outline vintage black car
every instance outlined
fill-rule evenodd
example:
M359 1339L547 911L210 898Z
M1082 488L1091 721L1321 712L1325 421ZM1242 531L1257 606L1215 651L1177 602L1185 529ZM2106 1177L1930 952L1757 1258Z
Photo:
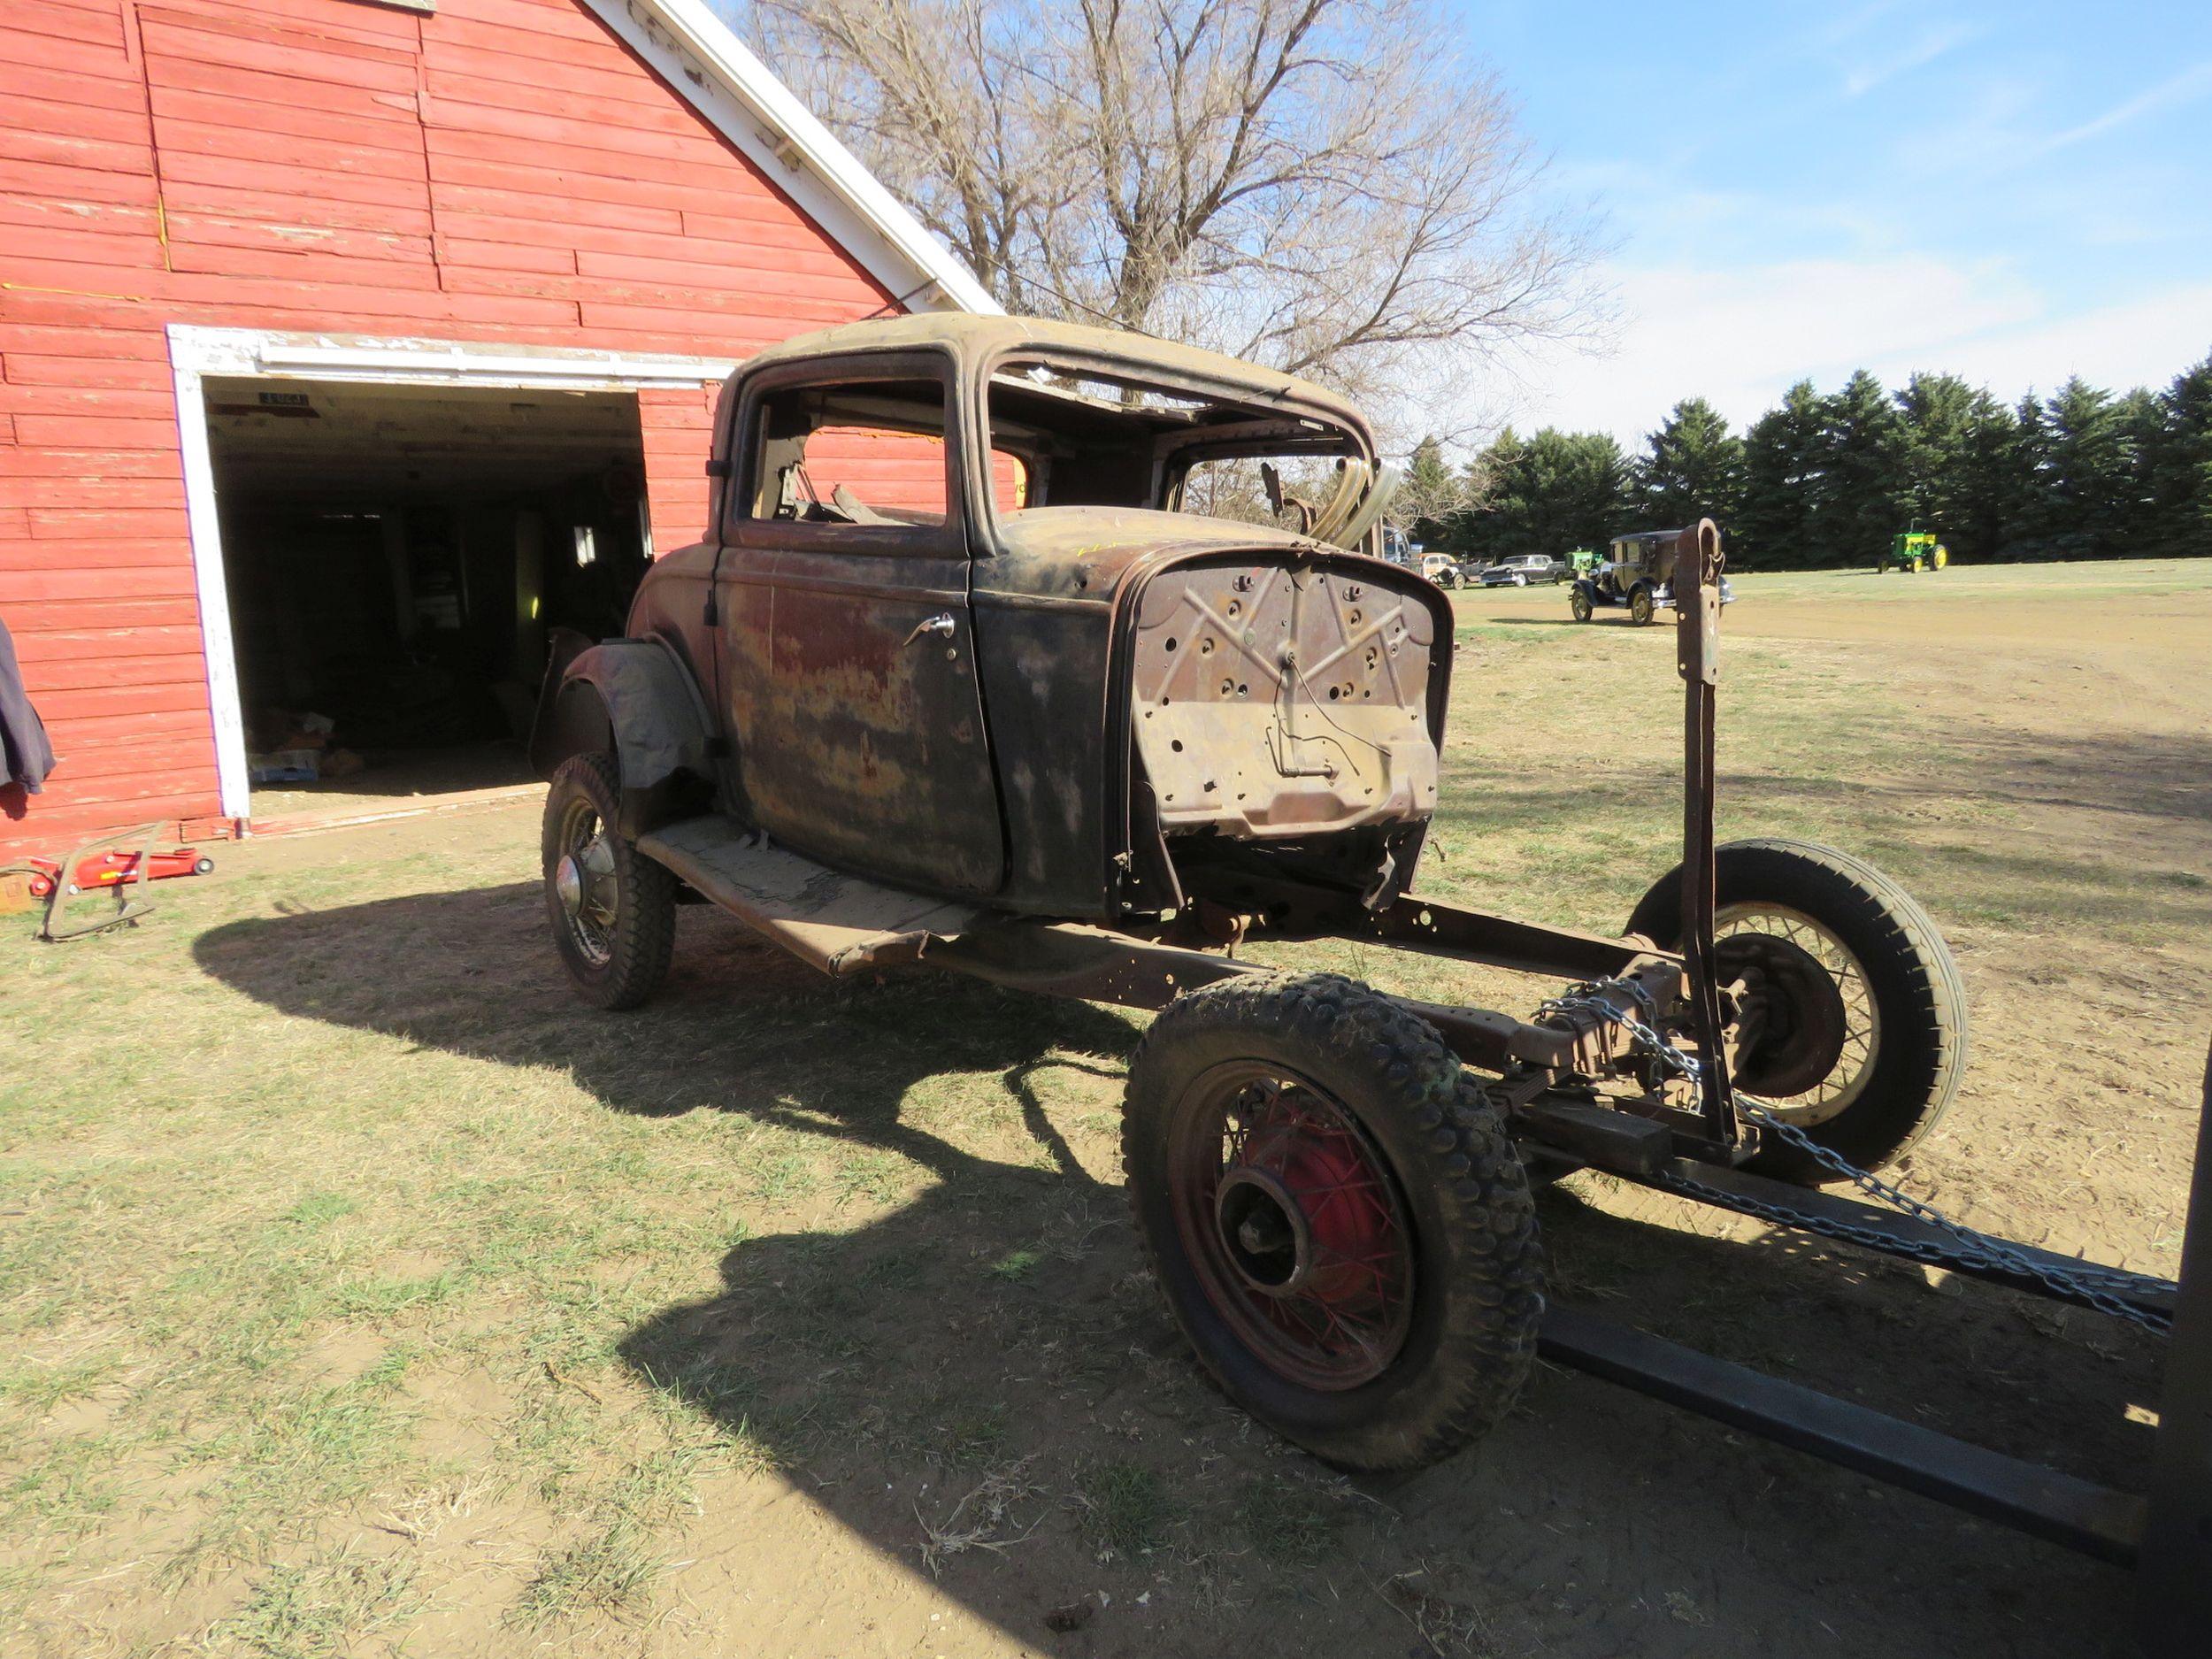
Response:
M714 423L710 530L647 573L620 640L564 639L541 703L533 758L550 781L541 844L548 918L560 958L582 996L610 1010L644 1002L669 969L678 898L710 899L824 973L850 975L920 963L1025 989L1161 1010L1131 1064L1123 1148L1140 1235L1173 1312L1202 1363L1233 1398L1295 1441L1348 1468L1402 1467L1442 1456L1498 1418L1532 1364L1544 1285L1527 1170L1758 1166L1770 1187L1834 1179L1812 1149L1878 1163L1913 1143L1955 1089L1964 1034L1956 976L1934 928L1892 884L1847 856L1786 841L1710 847L1710 792L1687 868L1718 871L1717 885L1663 872L1617 939L1493 917L1413 890L1436 801L1454 642L1451 603L1427 580L1378 557L1391 481L1360 413L1325 389L1249 365L1128 334L1011 318L920 316L849 326L764 350L730 379ZM1554 991L1529 1018L1396 995L1242 949L1329 937L1539 974ZM1709 601L1719 547L1709 524L1685 534L1686 567ZM1761 1091L1795 1138L1764 1132L1734 1105L1731 1077ZM1716 612L1700 599L1684 615L1709 632Z

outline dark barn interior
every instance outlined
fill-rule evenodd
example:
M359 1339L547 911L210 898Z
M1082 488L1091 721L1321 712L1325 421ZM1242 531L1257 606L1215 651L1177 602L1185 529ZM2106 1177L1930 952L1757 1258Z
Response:
M548 629L565 626L597 637L621 632L629 600L651 555L637 402L629 393L210 379L205 388L227 588L257 817L311 809L340 796L432 795L526 780L522 748L545 660Z

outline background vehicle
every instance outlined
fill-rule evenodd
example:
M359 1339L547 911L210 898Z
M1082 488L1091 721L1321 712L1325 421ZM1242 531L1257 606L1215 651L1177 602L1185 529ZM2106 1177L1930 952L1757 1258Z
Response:
M1211 354L1069 325L940 313L856 325L768 349L732 376L716 419L710 536L649 572L621 641L563 640L534 735L533 759L549 778L541 858L554 945L580 994L611 1010L643 1002L668 971L680 888L710 900L833 976L920 962L1020 988L1162 1010L1129 1068L1123 1149L1139 1233L1167 1302L1202 1364L1234 1401L1302 1447L1349 1469L1429 1463L1485 1431L1508 1407L1532 1363L1544 1285L1526 1164L1698 1169L1789 1193L1834 1177L1816 1153L1879 1164L1914 1143L1950 1101L1963 1058L1963 994L1934 926L1876 871L1843 855L1789 841L1711 846L1710 752L1694 767L1685 867L1718 880L1663 872L1617 939L1489 916L1411 889L1436 799L1454 616L1434 587L1371 556L1389 484L1359 413L1324 389ZM1571 982L1529 1018L1392 996L1333 974L1275 972L1231 952L1240 940L1356 939ZM1309 479L1295 531L1196 511L1199 468L1278 463ZM1712 695L1694 662L1717 626L1718 535L1705 523L1681 539L1699 624L1683 628L1692 698ZM1789 1132L1768 1133L1734 1103L1731 1069Z
M1440 553L1425 553L1420 556L1419 569L1424 577L1443 588L1455 588L1462 584L1461 564L1450 555Z
M1482 571L1479 579L1484 587L1510 586L1522 587L1541 583L1555 583L1565 578L1567 567L1563 561L1543 555L1532 554L1513 557L1497 563Z
M1612 557L1600 565L1593 574L1576 579L1570 595L1571 611L1577 621L1587 623L1601 606L1626 608L1636 626L1649 626L1659 611L1672 608L1676 549L1682 531L1665 530L1634 534L1615 538L1610 544ZM1732 603L1732 588L1724 576L1718 580L1719 603Z
M1950 561L1947 549L1932 534L1909 530L1896 534L1890 549L1878 559L1878 574L1896 570L1916 574L1924 570L1943 570Z

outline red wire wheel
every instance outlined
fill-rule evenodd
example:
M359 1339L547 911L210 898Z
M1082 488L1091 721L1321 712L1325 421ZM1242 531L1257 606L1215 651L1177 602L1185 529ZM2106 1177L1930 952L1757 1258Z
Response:
M1207 1073L1174 1126L1169 1177L1181 1244L1197 1268L1206 1295L1256 1355L1285 1379L1317 1389L1348 1389L1379 1377L1402 1348L1411 1321L1414 1269L1404 1207L1389 1169L1350 1112L1316 1083L1262 1062L1229 1062Z
M1428 1024L1386 998L1339 975L1268 975L1230 979L1180 997L1156 1019L1131 1066L1124 1132L1124 1162L1138 1231L1169 1307L1206 1372L1239 1404L1291 1440L1343 1469L1415 1468L1443 1457L1486 1430L1509 1407L1532 1364L1541 1305L1541 1259L1525 1174L1485 1095Z

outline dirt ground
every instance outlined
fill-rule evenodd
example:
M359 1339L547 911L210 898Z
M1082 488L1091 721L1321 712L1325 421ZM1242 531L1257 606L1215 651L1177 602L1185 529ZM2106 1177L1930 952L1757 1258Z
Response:
M831 986L708 910L686 910L669 993L634 1017L588 1015L559 980L534 886L535 815L526 803L221 849L216 876L162 889L163 911L132 932L49 951L5 922L0 1102L0 1650L10 1654L1051 1655L2127 1655L2126 1575L1548 1366L1503 1427L1467 1455L1407 1480L1348 1483L1271 1440L1202 1386L1138 1265L1118 1185L1116 1104L1137 1019L918 972ZM1973 1010L1973 1062L1955 1109L1905 1167L1908 1184L1970 1222L2150 1271L2175 1267L2212 993L2212 565L1740 577L1723 659L1722 833L1806 834L1871 856L1923 898L1959 956ZM2101 1318L1705 1212L1585 1173L1541 1201L1555 1296L2086 1477L2139 1484L2158 1394L2156 1346ZM1569 622L1563 590L1463 594L1446 796L1423 886L1550 919L1613 928L1673 855L1678 695L1668 630ZM1545 986L1342 949L1282 956L1524 1012Z

